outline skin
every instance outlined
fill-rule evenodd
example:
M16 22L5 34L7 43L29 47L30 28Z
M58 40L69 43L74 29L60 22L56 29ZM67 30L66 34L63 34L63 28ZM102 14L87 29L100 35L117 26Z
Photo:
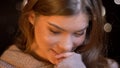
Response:
M31 50L39 56L46 60L50 61L51 63L56 64L60 62L62 60L72 55L73 53L72 51L77 47L81 45L81 43L82 45L85 39L86 32L86 28L87 30L89 20L87 15L84 13L80 13L76 15L70 16L41 16L43 15L39 16L35 16L34 12L32 12L31 14L30 12L29 19L30 23L33 25L35 30L34 29L35 39L32 45L31 46Z

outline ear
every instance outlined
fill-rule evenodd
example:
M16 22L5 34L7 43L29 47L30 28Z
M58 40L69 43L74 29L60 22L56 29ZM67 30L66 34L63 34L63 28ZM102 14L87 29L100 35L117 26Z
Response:
M28 18L29 22L33 25L35 24L35 14L32 10L29 14Z

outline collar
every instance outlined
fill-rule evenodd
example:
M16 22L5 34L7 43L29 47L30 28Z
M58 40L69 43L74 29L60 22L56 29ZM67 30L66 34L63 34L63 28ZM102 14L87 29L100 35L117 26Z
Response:
M17 67L22 68L39 68L37 67L42 68L53 68L54 65L48 62L42 60L38 60L36 59L32 56L23 52L18 48L14 45L11 45L13 46L9 46L11 47L9 48L5 51L1 57L1 59Z

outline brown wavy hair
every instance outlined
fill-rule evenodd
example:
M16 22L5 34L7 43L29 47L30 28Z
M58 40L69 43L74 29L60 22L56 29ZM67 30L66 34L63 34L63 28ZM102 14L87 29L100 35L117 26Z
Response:
M28 0L28 2L23 8L21 11L21 15L19 21L19 28L20 28L16 42L16 45L22 50L26 52L29 52L30 46L28 45L31 45L34 39L34 28L33 26L28 20L29 13L32 11L34 11L36 15L43 15L47 16L56 15L67 16L76 14L81 11L81 12L85 13L89 16L90 20L89 22L89 26L87 30L86 39L83 45L84 46L79 47L74 51L81 54L82 54L83 60L87 68L108 68L107 61L103 54L104 54L106 48L105 41L105 33L103 29L103 28L105 21L103 16L102 15L102 5L103 7L101 0ZM78 4L81 8L79 9L77 8Z

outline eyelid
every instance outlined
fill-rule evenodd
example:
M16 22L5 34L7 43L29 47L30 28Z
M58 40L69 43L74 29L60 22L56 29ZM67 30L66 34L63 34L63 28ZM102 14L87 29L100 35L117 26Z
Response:
M77 32L76 32L73 34L77 37L81 36L85 33L84 29L83 31Z
M79 32L75 32L75 34L80 34L84 32L85 31L81 31Z
M54 34L60 34L61 32L61 31L57 29L49 28L49 31L53 33Z

